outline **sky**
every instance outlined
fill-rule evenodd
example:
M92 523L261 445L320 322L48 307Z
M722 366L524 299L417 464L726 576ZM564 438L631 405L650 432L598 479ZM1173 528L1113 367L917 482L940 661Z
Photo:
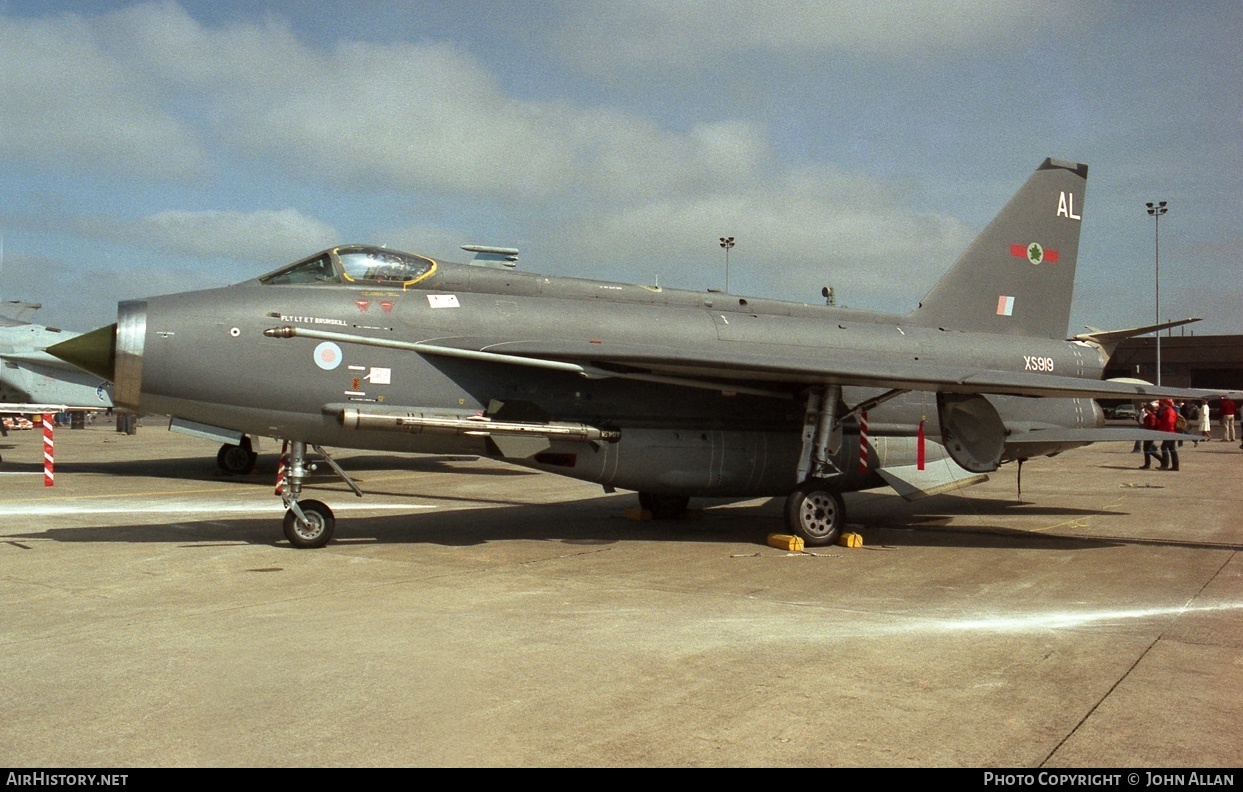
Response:
M115 321L116 301L241 282L336 244L373 243L453 261L467 261L463 243L519 247L524 271L695 289L726 287L733 293L819 303L822 286L833 285L839 305L904 313L913 307L1046 156L1090 166L1071 327L1128 328L1154 323L1159 272L1161 319L1201 316L1195 334L1243 334L1243 3L1231 0L1176 3L1049 0L736 1L438 0L91 2L0 0L0 299L42 302L36 321L82 332ZM1168 201L1159 229L1144 203ZM718 239L734 236L728 267Z

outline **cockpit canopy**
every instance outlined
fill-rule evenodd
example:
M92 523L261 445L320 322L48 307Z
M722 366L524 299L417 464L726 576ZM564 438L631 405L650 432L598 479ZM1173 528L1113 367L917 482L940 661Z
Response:
M374 286L378 285L407 287L430 276L438 266L434 260L420 256L371 246L352 245L330 249L262 276L259 280L266 285L308 285L327 284L348 285L353 284Z

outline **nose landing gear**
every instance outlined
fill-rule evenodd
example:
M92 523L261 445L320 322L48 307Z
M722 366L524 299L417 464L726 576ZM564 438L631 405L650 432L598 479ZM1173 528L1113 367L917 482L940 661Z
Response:
M322 547L330 541L335 530L335 518L330 508L318 500L309 499L302 501L290 501L283 522L283 533L294 547L306 549Z
M311 499L299 500L304 480L311 469L306 464L306 442L290 441L288 445L288 458L281 483L278 491L287 510L283 522L283 531L287 540L296 548L307 549L323 547L331 540L335 530L335 517L331 509L320 501ZM362 491L335 461L319 446L312 447L351 488L357 497L362 497Z

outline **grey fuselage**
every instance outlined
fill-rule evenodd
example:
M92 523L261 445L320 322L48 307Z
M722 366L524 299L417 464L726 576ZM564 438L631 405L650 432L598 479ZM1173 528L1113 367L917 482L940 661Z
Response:
M512 462L617 488L696 495L782 495L796 485L807 389L826 380L765 379L750 363L746 387L730 388L731 360L861 358L880 370L932 363L941 367L1048 372L1097 380L1104 364L1098 349L1085 343L1024 336L963 332L914 324L910 317L782 301L537 275L509 270L438 262L428 277L404 286L246 282L229 287L122 303L117 332L117 398L120 405L256 435L300 440L319 445L428 453L464 453L505 457L485 436L428 432L346 429L338 415L342 405L401 408L467 419L501 404L520 406L543 420L587 425L620 434L611 441L553 440L545 451ZM845 490L882 486L876 467L913 462L916 434L939 437L937 398L933 390L911 390L868 411L864 445L857 419L847 420L835 454ZM720 389L620 379L362 345L268 336L264 331L282 327L318 329L356 336L569 360L604 360L628 350L660 350L660 367L677 376L682 358L701 378L720 379ZM1009 431L1100 427L1103 417L1092 399L989 396ZM1079 444L1023 449L1023 455L1051 454ZM876 391L847 388L846 403L857 403ZM856 463L862 446L869 448L871 468L864 472Z

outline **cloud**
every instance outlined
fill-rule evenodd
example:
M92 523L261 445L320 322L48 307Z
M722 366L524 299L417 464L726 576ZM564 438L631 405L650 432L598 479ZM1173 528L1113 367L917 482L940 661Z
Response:
M291 172L331 179L347 189L386 188L473 197L501 206L550 205L558 201L617 202L657 193L671 196L696 191L707 181L723 182L755 177L755 169L766 163L769 149L764 130L733 119L696 127L683 134L663 130L649 120L608 108L584 107L565 102L524 101L507 96L494 76L469 54L450 44L372 44L351 42L314 57L304 49L291 54L290 63L316 62L314 67L275 65L263 76L239 77L249 88L244 96L220 103L212 112L217 133L244 156L269 156ZM289 80L275 77L276 68L290 72Z
M790 62L834 52L885 59L933 58L938 60L955 59L980 43L1005 39L1021 41L1022 31L1033 32L1068 15L1069 11L1047 3L980 0L894 0L882 3L861 3L856 0L768 0L760 4L749 0L641 0L611 4L585 4L571 0L560 4L560 21L545 39L566 61L585 73L601 76L622 73L650 72L671 68L706 72L748 53Z
M182 179L203 173L207 158L192 126L161 108L165 97L150 79L131 70L102 44L98 30L83 18L73 15L28 19L5 15L0 22L0 135L0 154L40 165L125 173L146 178Z
M161 158L173 141L200 140L227 145L239 159L278 165L301 181L354 189L385 188L479 198L502 205L570 203L639 205L706 194L751 193L765 185L792 181L803 163L777 164L768 130L756 122L724 117L678 131L662 128L649 118L610 108L559 101L529 101L507 96L496 76L468 52L448 43L374 43L345 40L326 52L301 42L278 17L208 27L174 3L136 5L99 17L63 16L44 22L14 24L51 29L36 46L86 51L94 77L78 76L78 89L61 95L65 115L87 126L149 128L140 140L106 140L128 156ZM67 80L54 61L36 60L22 79L45 85ZM195 148L187 168L202 168L203 154ZM28 136L32 143L49 132L35 128Z
M82 235L125 245L136 249L183 257L262 261L275 265L292 261L339 242L339 236L333 228L292 208L279 210L264 210L252 212L226 211L206 211L196 212L171 210L129 220L107 217L82 218L76 227Z
M4 281L6 299L20 299L41 302L43 307L34 318L36 323L82 332L117 321L117 301L186 290L185 274L127 260L123 261L107 260L99 256L85 263L57 255L6 253Z
M598 277L609 266L623 280L659 264L690 287L724 284L703 274L718 270L715 238L734 234L740 268L750 261L758 292L815 295L827 276L854 300L891 291L892 283L918 271L930 249L951 251L935 258L940 267L966 243L961 225L951 217L912 210L910 198L878 178L779 157L765 121L720 115L673 129L639 113L583 101L519 99L473 52L453 43L341 41L327 48L302 41L279 16L208 25L173 2L136 5L97 16L66 15L31 21L5 19L3 31L27 71L7 71L6 103L27 84L44 86L60 99L60 113L84 129L102 129L96 152L37 118L40 108L17 103L19 122L31 125L21 149L51 159L61 150L91 166L120 168L136 178L166 179L233 166L283 176L332 205L362 194L415 197L444 206L484 206L473 214L533 218L521 235L559 271ZM971 24L944 22L924 3L900 4L900 12L835 4L637 4L620 7L569 5L561 30L584 41L583 55L611 48L614 57L631 53L638 68L664 58L703 56L724 44L794 55L832 47L877 48L876 29L900 40L921 33L928 47L959 46L1021 13L965 4L956 9L978 11ZM132 218L110 217L81 221L76 230L88 236L172 256L289 262L340 239L334 229L296 208L250 212L170 210ZM433 247L444 247L458 229L426 223ZM514 240L481 240L472 229L453 241L516 244ZM395 245L433 253L417 240L395 235ZM81 72L65 66L76 58L85 65ZM65 53L41 58L34 48ZM393 225L391 213L376 222Z
M497 205L639 203L732 190L753 190L757 185L785 179L800 164L777 165L768 130L755 122L726 117L695 124L682 131L663 128L648 118L608 107L513 98L479 60L454 44L344 41L326 51L301 42L278 17L208 27L173 2L131 6L96 18L71 15L31 21L6 19L5 109L9 152L125 170L137 177L174 178L203 171L209 152L282 169L297 181L353 190L382 188L481 199Z
M575 272L597 278L601 262L623 262L635 276L682 288L721 288L726 284L720 236L735 236L736 244L731 253L731 292L814 301L823 285L834 285L843 298L860 307L881 302L896 310L907 310L967 245L972 234L958 221L945 215L913 212L904 206L902 192L865 176L824 169L807 169L745 191L724 192L691 200L655 201L630 207L610 208L572 218L553 233L559 244L555 255L571 262L588 262L598 272Z

